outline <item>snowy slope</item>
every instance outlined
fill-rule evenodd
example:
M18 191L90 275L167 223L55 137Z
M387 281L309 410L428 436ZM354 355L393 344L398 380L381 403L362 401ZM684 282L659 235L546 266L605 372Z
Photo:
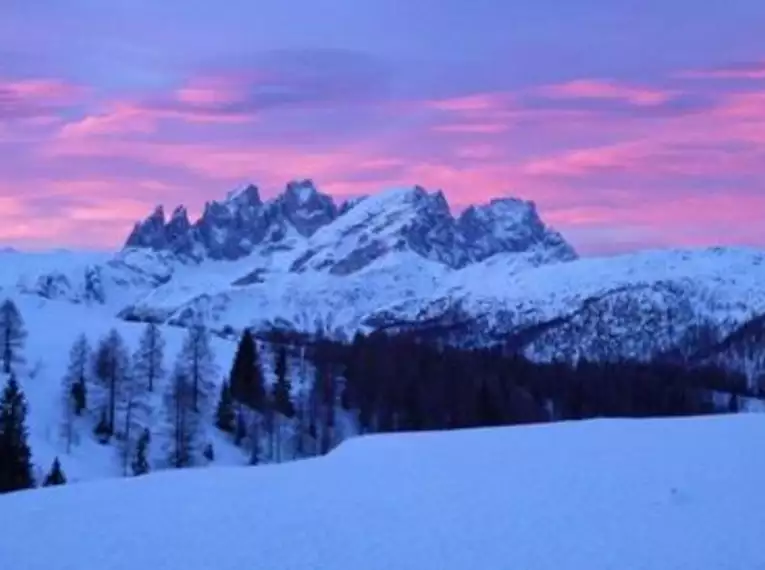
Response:
M762 539L765 522L765 496L761 491L765 462L760 443L765 439L765 417L754 415L676 420L601 421L430 434L363 437L347 442L327 457L271 467L210 469L160 473L139 479L106 481L0 496L0 509L10 524L0 534L0 567L32 570L104 568L111 570L161 569L238 570L244 568L357 570L488 569L561 570L757 570L765 567Z
M61 402L61 382L68 363L71 345L80 334L85 334L93 347L114 327L121 335L132 353L136 347L144 325L122 321L109 313L108 308L95 305L76 304L60 300L51 300L29 295L19 294L13 297L24 319L28 335L24 352L27 363L18 372L18 378L26 395L29 407L28 422L32 459L39 473L47 470L56 455L61 457L73 479L78 480L120 475L115 446L100 446L92 436L92 418L83 419L78 426L79 442L68 455L60 429L62 417ZM162 327L162 332L167 344L165 356L165 368L170 369L181 347L186 330L174 327ZM235 346L230 342L213 337L213 349L222 375L230 366ZM225 441L218 444L216 439L216 446L220 451L219 456L222 461L241 464L244 460L240 451L226 448ZM156 412L152 424L158 431L163 424L160 401L163 386L158 386L155 404Z
M587 357L598 359L613 356L646 358L681 341L689 328L701 324L710 324L723 336L749 320L765 313L765 251L745 248L709 248L692 250L656 250L611 257L586 258L564 263L533 263L513 255L500 255L448 275L428 297L413 299L369 317L377 326L399 322L467 322L464 341L479 344L504 338L540 324L542 332L524 347L529 356L542 359Z

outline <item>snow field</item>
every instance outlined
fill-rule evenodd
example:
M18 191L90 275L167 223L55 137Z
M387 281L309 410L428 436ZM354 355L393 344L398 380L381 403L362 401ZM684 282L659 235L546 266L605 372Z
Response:
M232 570L242 568L364 570L480 569L571 570L756 570L764 568L765 493L760 492L765 471L765 417L757 413L736 416L663 420L604 420L523 427L361 437L348 441L327 457L280 465L251 468L220 468L159 473L137 479L104 481L0 496L0 508L12 523L0 535L0 567L32 570L106 568L113 570L143 569Z

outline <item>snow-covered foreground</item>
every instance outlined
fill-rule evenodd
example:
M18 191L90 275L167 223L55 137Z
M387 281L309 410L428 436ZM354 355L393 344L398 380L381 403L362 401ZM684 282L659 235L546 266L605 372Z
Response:
M102 481L0 496L0 510L6 523L0 536L0 568L103 570L240 570L245 568L354 570L457 569L590 570L765 569L765 493L761 492L765 474L765 415L745 414L741 416L674 420L612 420L446 433L362 437L347 442L328 457L275 466L252 468L221 468L161 473L139 479Z

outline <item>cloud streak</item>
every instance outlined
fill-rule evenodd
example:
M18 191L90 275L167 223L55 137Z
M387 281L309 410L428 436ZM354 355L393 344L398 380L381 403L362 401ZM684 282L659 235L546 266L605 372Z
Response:
M765 211L765 90L757 89L755 66L718 69L714 88L682 71L640 81L585 75L530 85L475 87L402 81L394 66L372 55L344 50L279 50L240 61L206 64L163 85L148 85L130 92L81 86L66 79L43 78L0 81L0 240L15 245L119 246L133 222L159 203L186 203L193 211L232 187L254 180L271 196L290 178L310 177L336 196L358 195L394 185L415 184L444 189L457 208L500 195L513 195L537 201L544 215L584 252L611 252L658 245L765 244L765 237L752 212ZM747 81L746 88L726 82L734 75Z
M0 79L0 121L6 121L36 119L54 116L67 108L74 106L84 92L82 88L61 80L45 78L18 80Z

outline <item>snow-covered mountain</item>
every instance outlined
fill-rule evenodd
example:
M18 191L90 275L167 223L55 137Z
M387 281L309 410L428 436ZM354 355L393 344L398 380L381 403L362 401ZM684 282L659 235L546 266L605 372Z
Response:
M301 254L294 259L290 270L298 273L310 268L342 276L355 272L391 252L411 251L426 259L457 269L501 253L519 253L534 249L550 250L560 260L575 259L576 254L560 235L544 226L533 203L512 199L495 200L484 206L472 206L457 218L452 216L449 205L441 192L429 193L421 187L396 189L336 206L332 198L319 192L310 180L289 182L283 194L264 204L256 186L250 185L241 190L229 193L225 200L207 203L200 218L191 224L184 206L177 207L169 220L165 220L164 208L160 206L147 218L136 225L126 243L126 248L146 248L157 251L170 251L186 259L236 260L256 252L271 253L275 250L301 249Z
M264 202L257 187L251 185L227 195L223 200L208 203L199 219L192 222L182 205L167 219L161 206L135 227L122 250L112 255L63 252L47 254L0 253L0 287L11 292L82 304L100 313L130 321L152 321L183 326L200 317L221 334L235 334L245 327L280 328L347 336L358 330L388 328L432 335L451 342L470 345L504 343L536 359L619 358L649 358L682 350L708 359L718 356L696 338L699 330L713 330L713 344L723 351L728 337L740 338L765 312L765 251L742 248L652 251L602 258L580 258L562 236L545 225L533 203L509 197L470 207L455 217L443 194L417 187L393 189L338 205L307 180L289 183L281 195ZM763 371L759 363L747 372L754 377Z

